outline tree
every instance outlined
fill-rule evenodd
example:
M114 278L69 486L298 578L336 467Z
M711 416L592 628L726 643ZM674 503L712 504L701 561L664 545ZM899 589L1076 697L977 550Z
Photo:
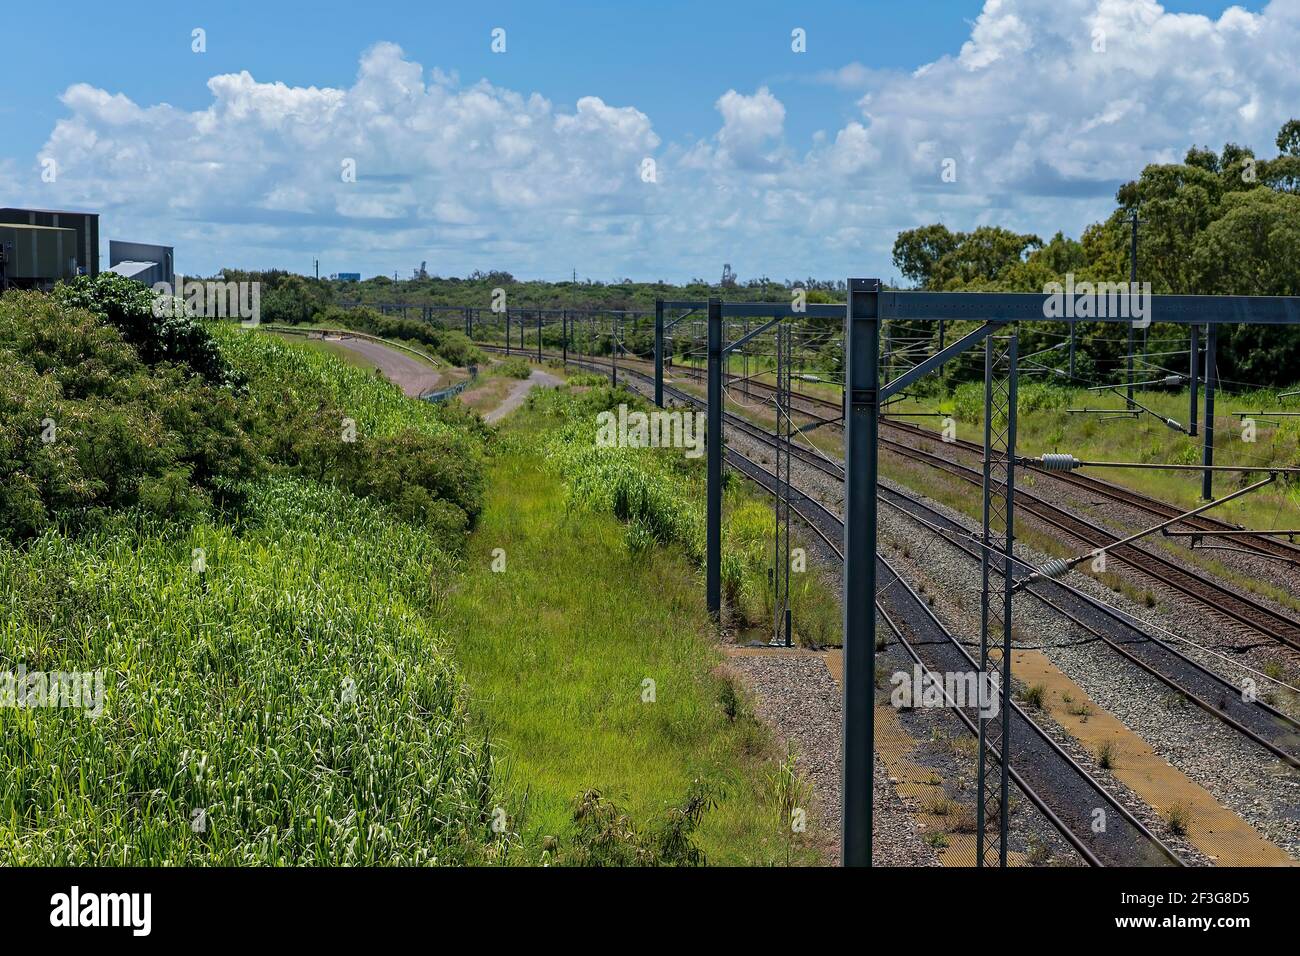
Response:
M988 288L996 285L999 276L1010 267L1022 264L1026 253L1043 245L1040 238L1030 234L1018 234L1000 227L982 226L969 233L953 233L940 223L899 234L894 245L894 263L906 277L925 288L936 289Z
M1191 256L1195 287L1202 293L1230 292L1245 295L1300 295L1300 196L1259 188L1248 192L1231 194L1225 198L1220 216L1194 237Z
M904 277L921 287L930 287L938 262L957 247L959 239L942 224L933 224L900 233L896 238L893 248L893 261Z
M1282 126L1276 138L1276 146L1282 154L1289 156L1300 156L1300 120L1290 119Z

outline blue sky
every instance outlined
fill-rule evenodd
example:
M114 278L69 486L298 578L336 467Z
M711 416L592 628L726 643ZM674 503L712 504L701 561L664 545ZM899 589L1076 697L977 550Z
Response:
M1294 64L1299 0L1241 4L1188 0L1160 6L1149 0L936 0L900 3L326 3L174 4L141 11L95 3L10 5L5 14L9 84L0 113L0 203L100 209L108 236L174 243L181 268L202 274L226 265L307 269L318 255L324 271L408 272L423 259L441 275L501 267L525 276L668 279L716 275L726 260L743 276L893 274L887 251L897 230L939 219L961 229L991 221L1044 234L1074 231L1108 212L1115 185L1149 162L1177 158L1191 142L1248 141L1265 154L1296 93L1296 79L1271 60ZM338 182L337 169L355 159L357 183ZM506 29L506 53L489 50L494 27ZM57 160L57 181L41 181L41 159ZM807 53L790 50L795 27L807 31ZM206 30L207 52L190 50L194 27ZM954 160L956 183L939 179L943 160ZM656 182L638 175L646 158L656 161Z

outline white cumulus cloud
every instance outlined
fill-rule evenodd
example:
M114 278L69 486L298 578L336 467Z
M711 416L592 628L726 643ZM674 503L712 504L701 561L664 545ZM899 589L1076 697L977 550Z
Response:
M392 42L363 51L354 82L346 88L285 85L241 72L209 79L210 104L199 111L136 103L120 93L75 83L61 96L66 113L27 168L6 164L19 198L34 205L99 208L110 236L177 243L183 268L283 266L302 269L318 254L335 270L405 271L423 259L443 275L497 267L521 274L684 278L717 273L727 260L743 275L800 276L893 275L887 253L897 231L941 219L960 229L990 222L1047 234L1060 227L1073 232L1110 211L1115 187L1149 163L1175 161L1193 144L1244 143L1269 154L1277 128L1300 108L1300 0L1275 0L1257 13L1233 6L1217 18L1168 12L1154 0L988 0L960 48L908 71L867 70L858 61L810 74L840 122L803 143L789 141L786 105L770 86L698 93L715 106L718 128L704 139L661 142L651 117L634 106L608 103L596 88L570 106L482 81L464 86L456 74L416 63ZM39 158L56 158L59 179L41 184ZM640 173L643 159L654 158L658 174L648 183ZM941 180L946 160L955 164L956 183ZM355 183L341 176L348 162L355 165Z

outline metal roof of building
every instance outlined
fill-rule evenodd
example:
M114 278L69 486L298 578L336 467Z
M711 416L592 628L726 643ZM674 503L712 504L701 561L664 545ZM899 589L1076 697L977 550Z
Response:
M22 207L0 207L0 213L18 212L60 215L83 216L92 216L99 217L99 213L81 211L49 209Z
M107 270L109 272L121 275L128 278L133 278L140 274L156 267L159 264L151 262L144 262L124 261L118 263Z
M33 225L25 223L16 223L0 222L0 228L30 231L53 232L66 232L75 234L76 230L67 226L51 226Z

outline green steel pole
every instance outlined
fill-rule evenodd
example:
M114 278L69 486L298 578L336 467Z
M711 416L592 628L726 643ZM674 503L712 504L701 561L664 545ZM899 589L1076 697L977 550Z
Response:
M845 866L871 865L875 654L877 567L877 499L879 406L880 280L851 278L848 283L844 355L846 388L845 453L846 472L844 590L842 841L842 861Z

